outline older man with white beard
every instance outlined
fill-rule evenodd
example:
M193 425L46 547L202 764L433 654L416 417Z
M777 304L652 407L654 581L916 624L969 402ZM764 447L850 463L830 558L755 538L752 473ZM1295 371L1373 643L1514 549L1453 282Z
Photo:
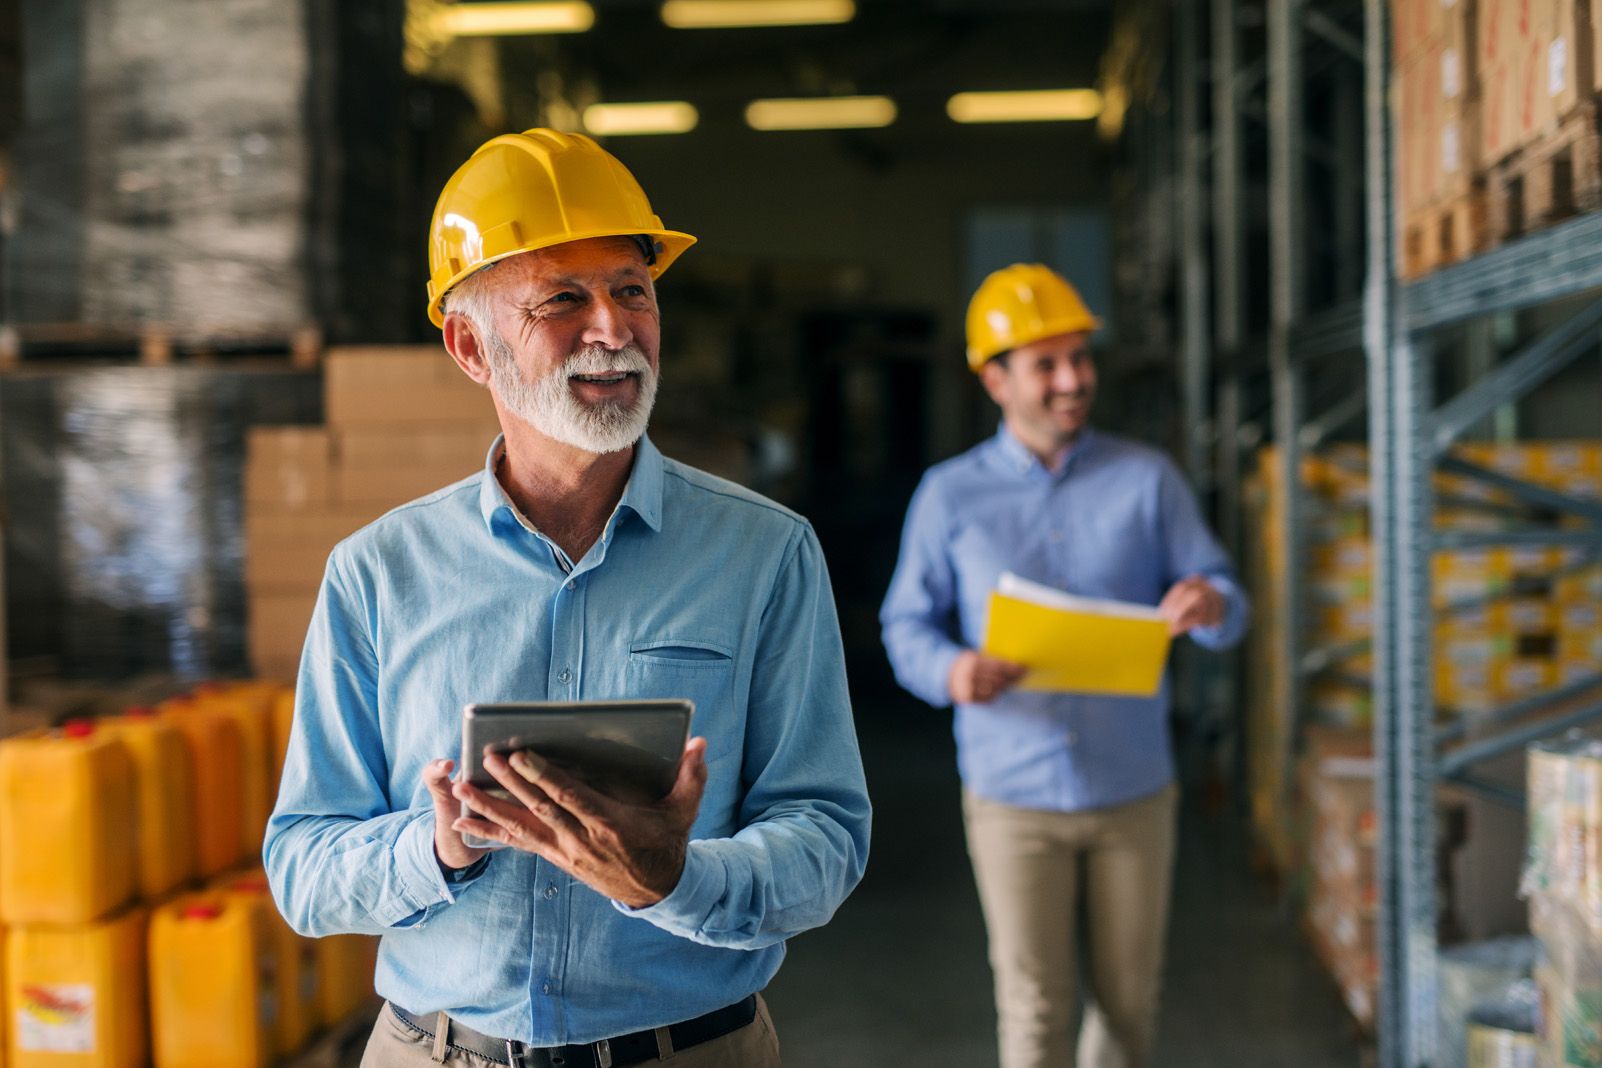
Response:
M778 1044L760 992L778 968L787 937L826 921L863 874L870 814L848 701L838 624L818 542L806 520L747 490L662 457L644 434L657 389L660 332L654 280L695 239L663 228L628 170L588 138L533 129L492 139L456 172L439 199L431 235L430 314L461 371L490 390L503 428L480 473L389 513L334 549L303 654L290 752L263 853L276 898L289 923L306 936L360 931L383 935L376 982L386 1000L363 1065L628 1065L672 1057L678 1066L778 1066ZM485 760L505 792L497 796L451 779L462 705L475 702L690 697L696 715L671 793L655 804L615 801L536 759ZM464 833L512 847L492 852L466 845Z

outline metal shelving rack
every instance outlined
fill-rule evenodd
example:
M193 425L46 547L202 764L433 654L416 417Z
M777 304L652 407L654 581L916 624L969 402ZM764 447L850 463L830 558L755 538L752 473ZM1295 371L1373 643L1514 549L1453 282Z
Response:
M1176 101L1176 255L1187 460L1194 478L1214 489L1227 542L1238 548L1241 453L1249 443L1242 380L1262 370L1245 315L1246 183L1242 130L1247 120L1265 123L1268 137L1270 315L1265 346L1288 560L1276 652L1288 669L1278 699L1287 783L1303 718L1303 688L1308 678L1366 650L1372 653L1380 893L1379 1061L1387 1067L1426 1068L1435 1063L1437 932L1435 804L1443 781L1516 805L1523 799L1475 774L1477 764L1602 715L1602 675L1581 679L1476 716L1473 737L1462 718L1438 724L1433 684L1432 554L1445 549L1495 545L1584 546L1589 560L1602 559L1602 506L1468 464L1448 451L1470 428L1539 385L1602 340L1602 298L1592 302L1515 353L1492 363L1486 343L1488 318L1602 290L1602 215L1582 216L1403 286L1397 278L1388 0L1316 4L1309 0L1207 0L1211 62L1201 60L1199 0L1173 0ZM1364 414L1368 418L1370 518L1374 547L1373 642L1309 649L1300 625L1306 594L1302 571L1306 498L1297 475L1302 457ZM1318 154L1302 127L1308 56L1324 64L1349 62L1361 76L1359 150L1323 151L1339 182L1361 181L1361 219L1346 220L1367 239L1361 292L1308 312L1306 168ZM1526 504L1571 522L1479 532L1434 530L1433 476L1437 470L1474 478ZM1441 338L1452 331L1481 346L1484 374L1439 406L1432 395ZM1306 383L1320 365L1344 357L1367 365L1366 390L1312 412ZM1239 16L1261 10L1266 28L1266 55L1242 57ZM1210 91L1211 128L1205 130L1193 96ZM1204 257L1207 206L1211 211L1212 261ZM1338 173L1348 156L1361 161L1361 173ZM1361 7L1362 38L1346 30ZM1447 613L1486 603L1481 598L1447 606Z

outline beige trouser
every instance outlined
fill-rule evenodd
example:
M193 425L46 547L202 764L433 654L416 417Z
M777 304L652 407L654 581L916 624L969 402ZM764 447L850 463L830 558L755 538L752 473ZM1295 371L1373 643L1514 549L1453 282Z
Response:
M408 1026L394 1015L387 1003L380 1012L361 1061L361 1068L424 1068L440 1063L466 1068L494 1068L499 1062L448 1046L436 1057L434 1039ZM675 1068L781 1068L778 1042L765 1001L758 994L756 1017L749 1025L726 1035L673 1053L668 1059ZM663 1063L660 1057L644 1063L650 1064Z
M1149 1060L1154 1036L1172 872L1178 787L1172 784L1152 796L1111 808L1070 813L1019 809L964 793L964 811L969 851L985 917L994 974L1001 1068L1138 1068ZM1076 914L1082 892L1087 922L1087 1004L1075 1059L1073 1025L1079 1002L1076 980Z

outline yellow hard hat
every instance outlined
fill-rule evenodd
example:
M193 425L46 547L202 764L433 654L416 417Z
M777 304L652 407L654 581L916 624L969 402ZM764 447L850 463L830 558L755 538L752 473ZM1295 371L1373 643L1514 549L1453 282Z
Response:
M983 281L970 302L966 319L967 353L969 368L977 374L986 362L998 354L1032 342L1062 334L1097 330L1102 323L1090 313L1075 288L1061 276L1043 264L1015 264L992 273Z
M476 150L445 184L432 217L429 240L428 315L435 326L443 326L442 299L453 286L478 269L511 256L567 242L607 236L642 236L653 243L650 277L656 278L697 239L688 234L664 229L637 181L621 162L586 136L537 128L493 138Z

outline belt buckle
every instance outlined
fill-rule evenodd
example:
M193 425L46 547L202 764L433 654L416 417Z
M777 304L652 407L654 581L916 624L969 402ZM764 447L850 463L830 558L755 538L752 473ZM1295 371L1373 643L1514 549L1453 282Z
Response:
M522 1043L511 1040L505 1040L508 1068L528 1068L528 1058Z
M609 1039L603 1039L591 1044L592 1051L596 1068L612 1068L613 1063Z

